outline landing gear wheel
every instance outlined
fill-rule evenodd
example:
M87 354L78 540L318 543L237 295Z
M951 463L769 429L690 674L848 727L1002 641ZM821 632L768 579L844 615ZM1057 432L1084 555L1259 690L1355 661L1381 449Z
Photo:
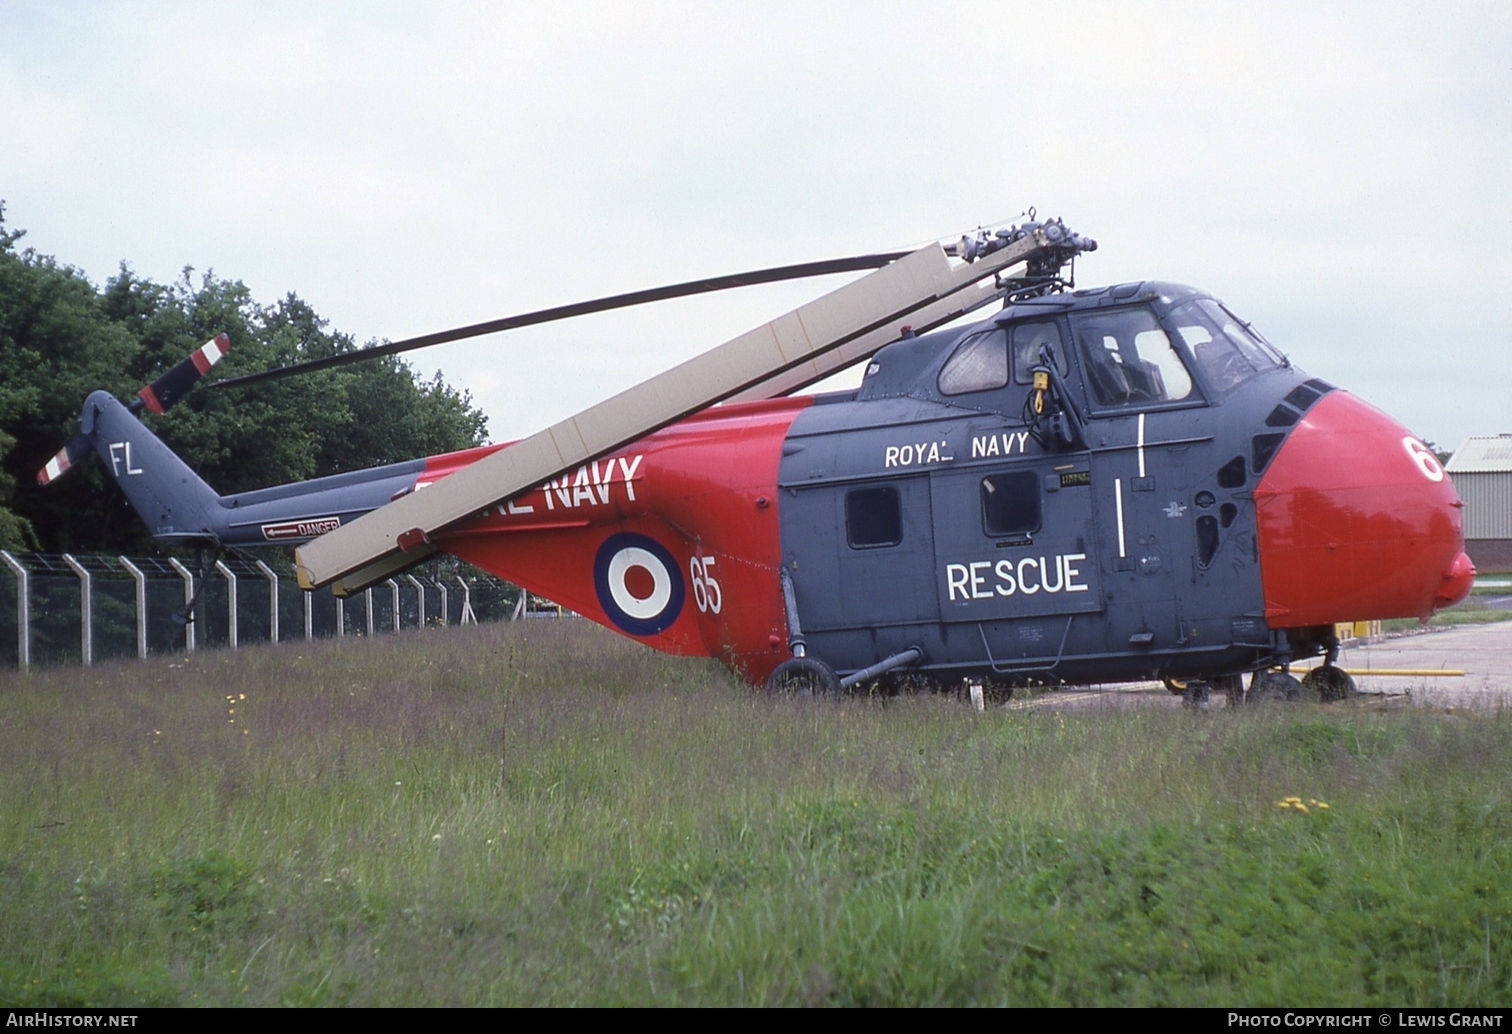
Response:
M1242 705L1245 701L1243 681L1241 675L1225 675L1210 679L1209 684L1212 689L1221 692L1225 696L1228 706L1233 707Z
M1341 701L1356 696L1357 690L1354 680L1347 672L1334 665L1324 664L1313 669L1304 676L1301 684L1312 692L1316 693L1320 701L1326 703Z
M816 658L808 657L794 657L779 664L766 681L765 688L768 696L805 698L818 697L838 699L842 694L839 676L828 664Z
M1293 702L1301 698L1303 690L1302 683L1291 675L1277 671L1260 671L1253 674L1247 699L1248 703L1261 705Z

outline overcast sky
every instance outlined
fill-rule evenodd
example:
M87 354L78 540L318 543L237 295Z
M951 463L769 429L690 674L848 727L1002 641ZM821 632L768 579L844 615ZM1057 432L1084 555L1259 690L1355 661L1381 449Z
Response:
M701 4L61 3L0 2L0 198L28 245L79 266L99 284L125 259L141 274L166 281L187 265L245 282L264 303L294 291L358 340L394 339L581 298L735 270L919 243L1015 216L1032 204L1102 243L1077 269L1082 285L1156 277L1211 289L1311 372L1351 389L1446 448L1468 435L1512 431L1512 4ZM418 352L415 364L471 391L497 440L522 436L813 297L828 285L809 281L674 302Z

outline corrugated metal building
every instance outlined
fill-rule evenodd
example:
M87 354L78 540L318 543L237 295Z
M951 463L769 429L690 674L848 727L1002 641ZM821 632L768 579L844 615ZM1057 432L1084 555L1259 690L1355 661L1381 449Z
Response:
M1492 437L1469 437L1461 444L1445 467L1466 507L1464 511L1466 551L1480 572L1512 572L1512 433Z

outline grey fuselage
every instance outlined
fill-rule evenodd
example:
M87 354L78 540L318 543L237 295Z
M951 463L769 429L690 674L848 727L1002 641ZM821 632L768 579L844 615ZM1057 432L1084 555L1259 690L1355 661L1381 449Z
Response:
M1149 676L1206 676L1250 670L1288 652L1287 640L1268 629L1263 608L1252 490L1297 413L1274 414L1289 395L1307 405L1329 390L1276 354L1239 376L1220 364L1207 376L1190 340L1202 334L1174 326L1172 312L1209 296L1186 286L1150 282L1040 298L1009 307L989 321L900 341L877 353L859 390L820 397L792 423L779 468L782 561L792 578L807 650L844 673L914 647L923 651L921 667L936 673L1081 683ZM1026 420L1030 355L1009 351L1012 369L1005 385L945 394L945 366L975 338L1031 326L1055 342L1065 393L1085 426L1084 440L1036 442ZM1113 331L1097 343L1105 313L1129 313L1163 327L1192 380L1184 397L1160 399L1160 371L1118 355ZM1005 508L992 492L1017 499ZM1167 383L1182 371L1165 368Z

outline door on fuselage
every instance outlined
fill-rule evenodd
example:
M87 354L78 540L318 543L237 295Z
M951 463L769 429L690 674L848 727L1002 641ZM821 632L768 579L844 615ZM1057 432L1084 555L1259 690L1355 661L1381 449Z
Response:
M938 615L928 589L932 581L931 506L929 478L921 475L805 487L786 500L784 558L794 581L805 633L844 629L867 629L935 621Z
M988 463L934 473L931 486L935 501L934 536L937 561L936 590L943 622L1001 623L1102 610L1097 542L1093 517L1091 472L1087 454L1028 455L1016 461ZM1020 628L983 629L989 640L1006 636L1016 644L1036 644L1059 636L1060 626L1048 630L1042 621L1029 621ZM1004 655L1024 652L1003 642Z
M1131 305L1072 314L1071 319L1089 405L1088 434L1101 444L1093 470L1099 497L1111 519L1106 585L1110 599L1110 626L1118 629L1109 642L1109 650L1171 652L1191 646L1190 603L1182 598L1197 578L1187 469L1191 459L1207 466L1210 448L1195 431L1194 412L1207 404L1183 357L1149 306Z
M1035 367L1047 346L1062 376L1069 372L1058 319L1034 319L1014 322L962 342L941 368L937 388L953 405L982 413L968 421L968 445L953 466L931 471L936 564L935 587L942 623L976 624L979 632L967 635L963 654L979 655L984 644L996 666L1055 655L1065 642L1074 615L1102 610L1090 456L1085 452L1047 452L1029 435L1024 417Z

